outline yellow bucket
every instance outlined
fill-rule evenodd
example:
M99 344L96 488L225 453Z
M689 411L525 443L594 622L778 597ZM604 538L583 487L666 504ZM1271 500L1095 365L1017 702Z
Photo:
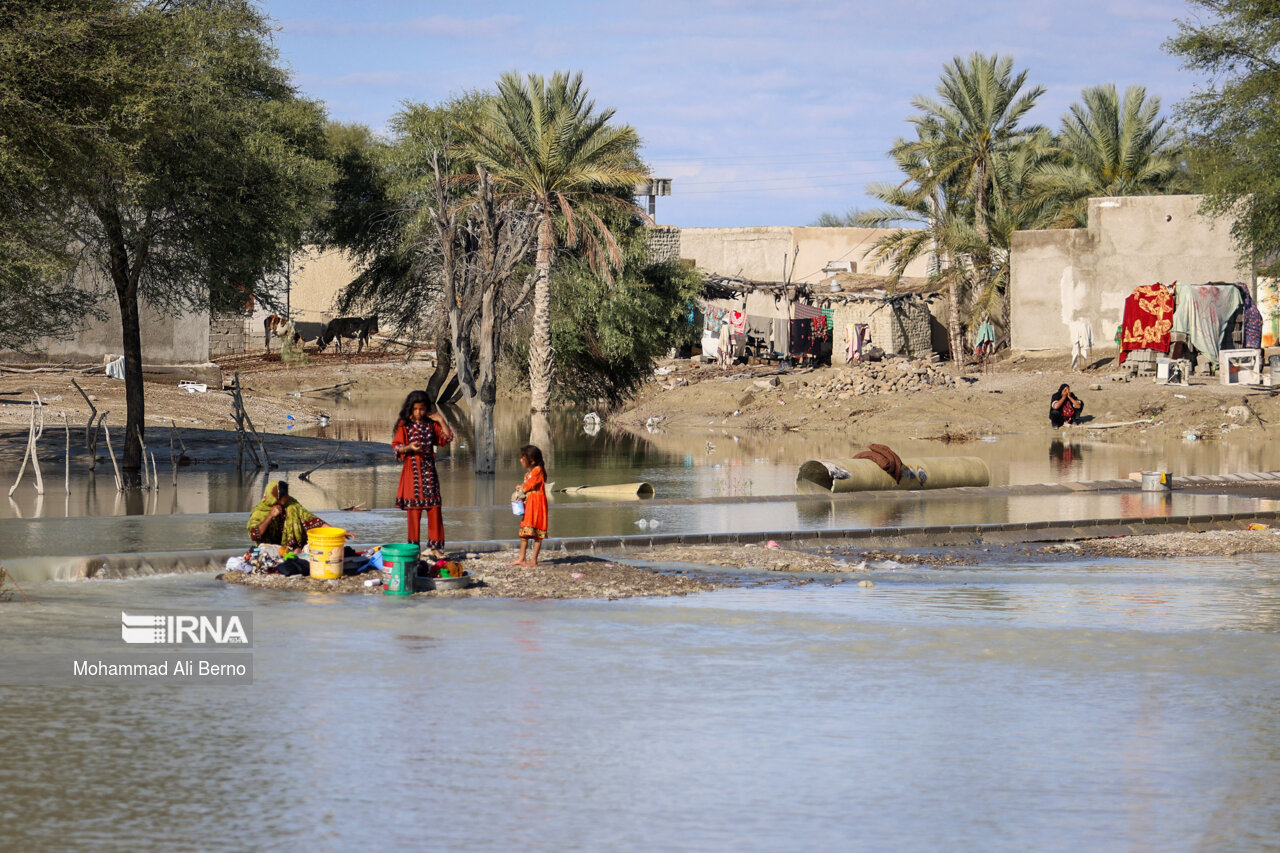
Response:
M317 527L307 532L310 561L310 576L319 579L334 579L342 577L346 530L334 527Z

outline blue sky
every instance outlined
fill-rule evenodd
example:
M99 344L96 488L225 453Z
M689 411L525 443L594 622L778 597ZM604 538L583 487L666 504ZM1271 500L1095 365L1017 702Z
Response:
M260 5L279 27L276 46L302 92L325 102L332 118L382 129L404 101L433 103L466 89L490 87L503 71L550 73L556 69L581 70L593 97L637 129L655 175L673 178L673 197L658 200L658 221L686 226L807 225L822 212L874 205L863 192L867 183L897 177L885 152L907 128L912 96L932 93L945 61L975 51L1011 55L1046 90L1031 119L1054 127L1084 86L1107 82L1144 85L1170 109L1197 81L1160 49L1189 9L1183 0L1078 0L1068 3L1033 0L890 0L874 3L815 0L710 0L706 2L479 2L443 4L405 0L265 0Z

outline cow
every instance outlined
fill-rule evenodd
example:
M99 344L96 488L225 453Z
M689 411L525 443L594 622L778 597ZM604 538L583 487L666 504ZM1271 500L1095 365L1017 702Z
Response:
M377 315L372 315L364 317L345 317L331 320L317 341L318 349L322 351L332 342L336 342L338 351L342 353L342 338L356 338L358 342L357 354L361 351L371 336L379 331Z
M270 353L270 344L272 335L283 338L290 333L288 318L276 315L270 315L264 319L264 344L267 352ZM294 343L298 343L301 339L295 329L293 333Z

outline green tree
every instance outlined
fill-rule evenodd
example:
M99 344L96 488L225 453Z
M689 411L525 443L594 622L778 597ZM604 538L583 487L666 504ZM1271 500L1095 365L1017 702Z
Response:
M553 368L551 271L558 243L556 220L562 219L565 244L572 248L580 246L591 270L610 282L613 269L622 265L622 252L612 232L590 204L635 208L633 202L620 200L613 191L624 187L628 193L646 176L637 159L638 138L631 126L611 124L613 108L597 110L583 85L581 73L570 75L558 71L549 80L539 75L503 74L495 97L487 103L485 118L471 128L470 150L477 164L492 174L498 199L518 199L536 214L538 224L533 293L533 317L529 366L532 412L544 416L549 410Z
M1040 222L1045 227L1085 227L1089 197L1152 195L1183 191L1188 187L1181 148L1175 132L1160 115L1160 98L1147 96L1144 86L1130 86L1121 97L1112 83L1084 89L1081 102L1073 103L1064 118L1055 142L1060 158L1044 164L1032 175L1029 190L1035 203L1043 206Z
M1209 81L1195 88L1176 111L1189 130L1189 156L1193 176L1205 196L1204 211L1233 218L1233 234L1243 255L1251 258L1270 273L1280 271L1280 159L1280 10L1275 3L1243 0L1190 0L1191 7L1205 16L1178 21L1178 34L1165 43L1165 50L1183 59L1184 67L1208 75Z
M101 270L114 289L121 314L127 405L125 469L129 485L138 482L145 415L139 313L142 301L170 311L207 307L234 292L242 297L261 291L265 277L302 238L303 229L313 218L330 173L322 160L323 112L316 103L299 98L276 61L267 23L254 6L243 0L55 0L49 3L8 2L0 6L0 89L9 102L39 105L14 124L24 132L8 152L5 168L36 176L42 188L42 221ZM23 50L13 45L34 36L42 39L43 60L56 74L49 82L18 66Z
M858 227L858 223L864 212L860 208L852 207L842 214L837 214L829 211L821 213L809 226L813 227Z
M932 254L931 275L948 288L948 335L954 361L965 361L964 327L967 314L991 314L1008 278L1008 237L1024 220L1023 198L1028 172L1052 152L1045 129L1020 123L1042 93L1043 87L1026 85L1026 70L1014 75L1012 59L974 53L966 59L955 58L944 67L935 99L921 96L911 100L918 113L909 120L917 132L913 139L899 139L890 153L905 176L901 183L872 185L867 191L889 206L860 216L860 224L876 227L918 223L924 228L901 228L877 242L871 253L900 277L911 262L925 254Z

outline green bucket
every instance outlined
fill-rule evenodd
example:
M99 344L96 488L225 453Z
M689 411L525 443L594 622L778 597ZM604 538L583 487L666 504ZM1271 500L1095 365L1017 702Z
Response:
M411 595L414 591L414 580L419 560L420 545L407 543L386 544L382 549L384 571L389 573L389 581L383 593L389 595Z

